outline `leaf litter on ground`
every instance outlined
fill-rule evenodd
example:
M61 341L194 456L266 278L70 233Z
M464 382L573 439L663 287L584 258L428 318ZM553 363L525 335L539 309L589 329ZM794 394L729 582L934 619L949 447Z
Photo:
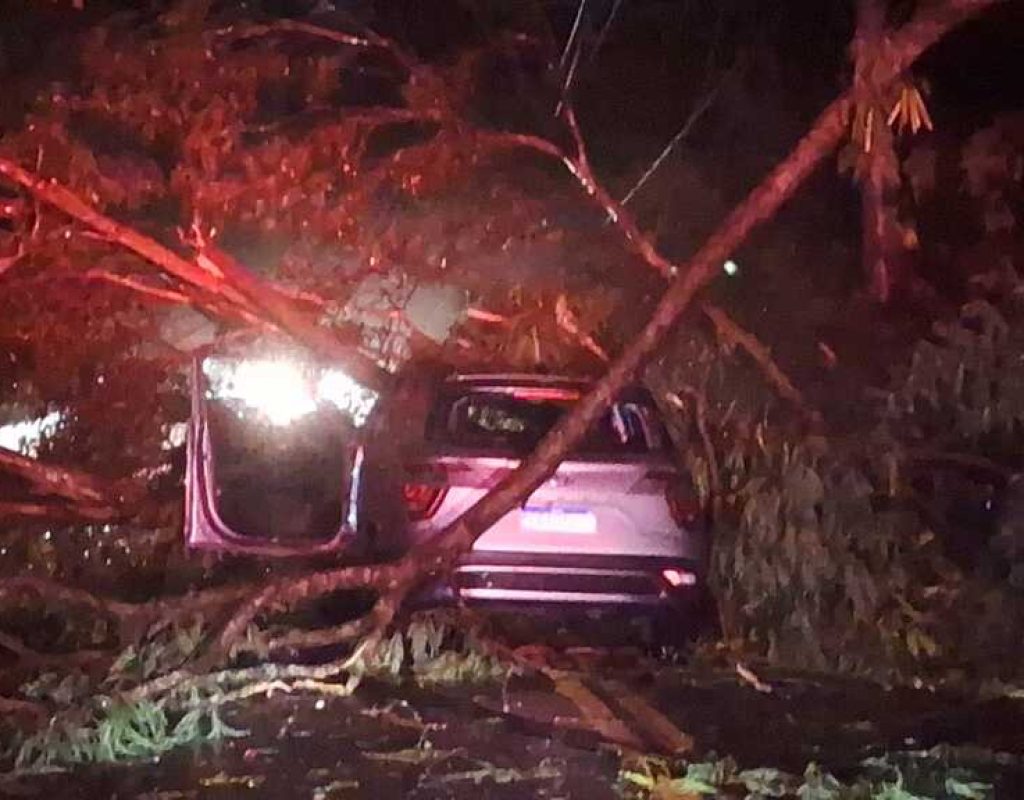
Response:
M951 763L948 749L934 748L930 751L889 754L861 761L861 772L847 784L812 762L807 766L802 777L768 767L740 770L731 758L715 759L702 762L671 762L661 757L635 756L625 760L619 774L619 789L624 796L665 800L697 800L704 797L721 798L740 796L753 800L769 798L796 798L800 800L994 800L994 785L983 781L968 768Z

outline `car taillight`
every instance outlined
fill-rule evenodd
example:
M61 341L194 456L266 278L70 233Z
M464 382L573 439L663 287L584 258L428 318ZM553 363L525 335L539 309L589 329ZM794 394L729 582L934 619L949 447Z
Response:
M408 478L402 487L402 495L409 519L415 522L427 520L437 512L447 492L446 473L440 469L434 469L410 468Z
M667 584L673 588L677 588L681 586L695 586L697 582L697 576L690 571L670 568L662 570L662 575Z
M423 484L405 483L402 488L403 497L410 520L415 521L422 521L430 518L435 514L444 498L447 489L443 487L433 486Z

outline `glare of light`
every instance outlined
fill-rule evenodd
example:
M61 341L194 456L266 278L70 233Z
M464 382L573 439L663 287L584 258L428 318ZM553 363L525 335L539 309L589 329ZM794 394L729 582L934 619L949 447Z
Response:
M188 428L187 423L179 422L171 424L167 429L165 438L161 445L162 449L167 450L172 450L181 446L186 442Z
M246 360L238 364L218 394L224 397L239 400L260 413L271 423L277 425L288 425L316 410L316 402L307 378L296 364L283 360Z
M44 416L34 419L21 421L0 426L0 446L12 450L34 457L38 452L38 446L43 436L52 432L62 419L60 412L50 412Z
M208 362L204 366L213 395L218 398L238 401L275 425L288 425L316 411L320 407L328 404L349 415L357 427L364 424L378 398L376 393L362 386L345 373L336 369L317 370L303 364L283 359L256 359L233 362ZM173 445L175 438L180 438L181 431L169 431L167 445Z
M338 409L351 415L355 425L360 426L364 423L377 400L377 394L362 386L342 371L330 369L323 372L318 382L316 391L318 400L335 405Z
M723 266L723 270L727 275L731 277L737 275L739 271L739 265L735 261L730 259L724 262Z

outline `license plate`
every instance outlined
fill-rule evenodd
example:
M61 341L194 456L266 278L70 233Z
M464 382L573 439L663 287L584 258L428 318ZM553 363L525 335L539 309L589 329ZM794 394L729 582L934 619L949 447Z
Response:
M596 519L593 513L585 509L538 507L527 507L521 514L521 523L524 529L535 531L580 534L588 534L596 532Z

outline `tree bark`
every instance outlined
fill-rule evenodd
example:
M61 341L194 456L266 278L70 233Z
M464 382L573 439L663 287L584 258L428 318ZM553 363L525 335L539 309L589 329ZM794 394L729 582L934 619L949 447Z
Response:
M892 210L886 203L885 165L897 160L892 138L886 129L883 135L866 134L873 145L860 154L861 168L860 180L862 236L862 264L870 295L877 303L886 304L891 300L894 279L886 253L887 233ZM878 95L879 87L874 85L872 72L876 59L882 57L882 47L886 26L886 10L884 0L860 0L858 4L858 18L854 44L855 60L855 86L864 100L878 107L868 123L876 128L887 125Z

